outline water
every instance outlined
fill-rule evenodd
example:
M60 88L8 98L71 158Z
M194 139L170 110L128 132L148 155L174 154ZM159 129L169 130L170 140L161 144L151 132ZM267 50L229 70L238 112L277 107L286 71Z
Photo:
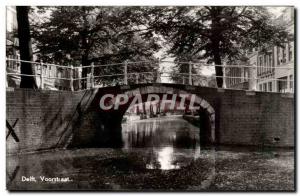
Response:
M211 191L234 190L294 190L294 152L290 150L269 149L265 151L244 149L240 147L234 148L201 149L199 143L199 129L185 121L180 116L144 120L128 123L122 125L124 147L120 149L105 148L60 150L20 155L7 155L7 187L12 190L151 190L177 190L181 191L186 190ZM36 181L21 181L24 177L28 178L33 177ZM64 182L53 181L56 178L68 178ZM52 180L45 182L40 179L44 178Z
M187 166L191 161L196 159L200 156L199 129L187 122L179 116L173 116L171 117L153 118L149 119L133 121L123 124L122 129L122 135L124 146L124 150L128 152L134 151L138 148L143 148L144 152L147 156L146 168L149 169L163 169L162 170L179 169L183 166Z

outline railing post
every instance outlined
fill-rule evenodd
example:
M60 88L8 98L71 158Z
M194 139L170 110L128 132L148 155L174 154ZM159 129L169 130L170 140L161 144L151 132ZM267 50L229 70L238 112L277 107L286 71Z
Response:
M48 76L48 67L46 63L45 66L45 77L43 78L47 78Z
M160 58L158 58L158 65L157 74L156 83L161 83L160 73L159 70L160 62Z
M157 72L157 76L156 83L161 83L161 80L160 76L161 76L158 68Z
M78 84L78 89L79 89L83 90L83 86L84 86L82 78L82 75L83 67L81 63L80 65L77 69L76 71Z
M226 62L224 62L223 65L222 69L223 73L223 84L222 88L226 89Z
M290 78L288 74L287 79L287 84L286 85L288 94L289 93L291 93L290 88Z
M189 65L189 85L192 85L192 64L190 60Z
M34 71L35 79L36 82L38 79L38 66L37 65L39 64L34 64L34 69L35 73Z
M43 63L41 60L40 65L40 89L43 89Z
M74 70L73 72L74 68L72 64L70 70L70 87L71 91L74 91L73 80L73 74Z
M91 88L94 88L94 64L92 61L91 66Z
M139 74L137 72L136 77L136 84L140 83L139 82Z
M126 60L124 63L124 85L127 85L128 83L128 78L127 71L127 67L128 65Z
M48 77L49 81L51 77L51 72L52 68L51 65L48 65L47 66L48 73ZM49 70L48 67L48 66L49 66Z
M8 89L8 80L7 69L5 73L6 89L7 87ZM6 66L9 67L9 63L8 65L9 61L6 57Z

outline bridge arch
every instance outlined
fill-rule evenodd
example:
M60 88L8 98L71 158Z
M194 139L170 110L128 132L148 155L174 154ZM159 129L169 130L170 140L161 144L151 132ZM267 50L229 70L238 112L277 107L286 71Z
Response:
M147 102L147 96L150 94L156 94L160 96L167 94L185 94L194 95L194 106L200 106L198 111L200 115L200 118L196 118L197 124L200 125L200 144L207 145L218 143L218 137L216 129L216 119L218 119L217 115L218 111L214 108L216 104L215 100L204 91L197 89L190 89L185 85L163 84L139 84L137 85L118 86L112 87L100 88L95 91L91 103L78 122L78 125L72 136L72 140L70 147L122 147L122 120L124 115L130 106L131 102L135 95L139 94L142 98L142 102ZM117 110L111 109L113 110L106 111L100 108L99 105L101 98L108 94L116 95L123 94L127 95L129 99L128 103L119 106ZM186 120L190 120L187 116Z
M172 95L173 94L178 94L176 95L183 94L187 95L190 94L194 94L196 98L192 101L194 101L195 105L200 106L200 108L198 112L200 113L200 119L197 120L200 121L200 134L202 137L206 137L208 138L204 138L203 143L207 144L211 144L215 143L215 111L211 104L208 101L196 94L187 92L188 91L177 88L166 86L142 86L144 87L139 87L125 91L124 94L126 94L130 100L138 94L140 94L143 102L147 101L143 95L155 94L159 95L168 94ZM130 104L126 104L122 111L123 116L129 107L131 105ZM187 120L190 118L186 117L184 118ZM188 102L190 101L189 99Z

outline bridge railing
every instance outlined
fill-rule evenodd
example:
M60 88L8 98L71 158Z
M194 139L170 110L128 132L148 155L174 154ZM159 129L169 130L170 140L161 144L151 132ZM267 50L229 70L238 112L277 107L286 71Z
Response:
M88 66L67 66L48 63L27 61L16 59L11 59L7 58L7 67L6 71L7 79L7 86L11 86L11 80L20 80L20 77L34 77L40 89L46 88L54 90L79 90L100 87L119 85L124 85L140 83L174 83L201 86L215 86L216 78L223 78L223 88L235 88L234 85L247 84L244 90L252 90L256 91L258 84L262 81L270 82L274 81L283 86L295 82L288 77L287 79L275 78L274 75L275 70L285 71L292 70L293 72L294 66L288 66L274 67L266 66L244 65L229 65L225 64L221 65L208 64L200 62L152 61L146 61L132 62L126 61L121 63L117 63L101 65L92 64ZM212 66L222 68L223 72L223 76L208 75L204 74L204 70ZM20 65L21 62L30 64L33 70L33 75L21 74ZM160 66L164 67L167 63L181 68L176 71L159 69ZM257 74L257 69L265 69L269 75L264 78ZM86 75L82 76L85 69ZM18 66L13 65L18 64Z

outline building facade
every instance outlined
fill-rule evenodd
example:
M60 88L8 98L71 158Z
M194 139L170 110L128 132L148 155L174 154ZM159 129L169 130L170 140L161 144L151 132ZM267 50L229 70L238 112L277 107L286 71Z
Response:
M294 40L288 40L288 43L282 43L283 47L275 46L270 48L267 54L258 53L257 58L258 64L257 73L258 79L257 84L257 88L259 91L276 92L283 92L293 93L294 91ZM289 8L284 9L282 14L277 18L275 22L279 25L286 27L287 31L292 35L294 35L294 9L291 7L287 7Z
M17 22L16 6L7 6L6 9L6 58L14 60L6 60L6 73L14 73L17 75L7 75L7 87L19 87L20 83L20 78L19 74L21 73L20 64L21 63L16 60L20 60L20 53L18 49L19 43L18 39L15 35L18 27ZM70 78L71 74L70 69L64 68L59 68L55 66L46 65L41 63L38 59L37 55L33 55L33 61L35 62L33 68L33 72L35 75L35 79L37 86L43 89L54 90L71 90L71 81L63 78ZM73 79L81 77L81 69L74 69L73 74ZM29 15L29 21L35 21L40 19L33 11ZM73 80L73 89L80 89L80 80ZM32 47L34 48L34 44Z
M287 43L282 43L282 47L278 46L270 46L267 50L263 52L256 48L249 52L248 50L247 54L248 62L244 64L248 66L252 66L256 67L254 75L256 78L255 90L260 91L271 92L294 93L294 39L290 39ZM226 78L226 88L243 89L249 89L249 80L251 68L228 68L228 71L226 72L226 76L234 78ZM282 26L286 27L287 30L293 37L294 33L294 7L286 7L282 12L282 13L274 22ZM233 77L240 77L246 79L239 79Z

